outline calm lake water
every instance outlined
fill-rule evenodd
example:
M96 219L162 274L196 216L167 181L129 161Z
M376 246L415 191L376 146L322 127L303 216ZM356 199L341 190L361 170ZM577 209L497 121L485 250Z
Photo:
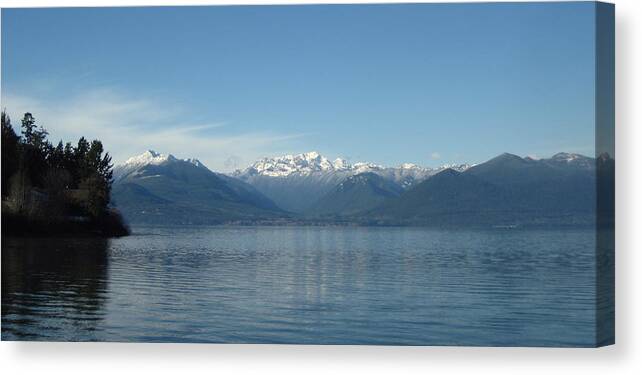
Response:
M414 228L246 227L168 228L138 227L131 237L109 240L83 239L2 239L2 340L14 340L261 343L459 345L593 346L595 342L595 232L591 230L515 230L457 231Z

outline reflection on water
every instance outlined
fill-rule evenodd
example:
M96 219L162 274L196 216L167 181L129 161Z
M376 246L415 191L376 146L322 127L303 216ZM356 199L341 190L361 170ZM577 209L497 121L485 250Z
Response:
M273 227L157 228L136 228L136 235L107 242L91 240L2 240L2 339L7 340L94 340L160 342L217 342L355 344L591 346L595 344L595 234L594 230L542 231L501 230L485 231L456 231L409 228L277 228Z
M44 338L55 340L97 340L94 332L99 326L104 314L104 306L106 298L108 247L107 241L98 239L24 239L2 238L2 339L36 340Z

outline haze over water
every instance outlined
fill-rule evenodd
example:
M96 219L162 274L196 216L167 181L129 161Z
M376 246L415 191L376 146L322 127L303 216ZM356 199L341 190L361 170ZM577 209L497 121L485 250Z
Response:
M595 230L559 230L451 230L416 228L348 227L136 227L131 237L108 240L84 239L25 239L3 238L2 263L2 340L91 340L161 342L460 345L593 346L595 338Z

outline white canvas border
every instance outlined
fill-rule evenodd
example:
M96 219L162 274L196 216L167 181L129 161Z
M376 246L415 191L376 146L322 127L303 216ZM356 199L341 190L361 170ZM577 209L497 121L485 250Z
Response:
M642 81L639 68L642 64L642 6L639 0L612 1L616 4L616 145L617 159L616 314L616 346L599 349L506 348L333 346L227 345L174 344L50 343L0 343L0 371L9 374L67 374L84 373L101 374L144 373L167 374L201 372L205 373L318 374L350 373L385 374L394 373L503 374L580 373L584 375L609 373L616 374L640 373L642 346L640 289L642 274L636 268L642 265L642 217L642 199L639 194L642 190L642 125L640 88ZM1 7L52 6L118 6L147 5L355 3L376 2L413 2L409 1L286 1L267 1L253 0L237 1L99 0L80 1L66 0L0 0Z

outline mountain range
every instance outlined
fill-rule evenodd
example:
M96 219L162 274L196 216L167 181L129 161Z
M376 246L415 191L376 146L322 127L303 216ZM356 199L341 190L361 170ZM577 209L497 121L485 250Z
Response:
M397 167L386 167L372 163L362 162L351 164L345 160L337 157L333 162L316 152L309 152L301 154L261 159L243 170L237 170L231 175L252 185L286 211L297 213L309 212L323 196L331 192L334 188L348 177L366 173L376 174L405 190L433 175L449 168L462 172L471 166L467 164L455 165L446 165L436 168L425 168L409 163L404 163Z
M595 159L575 154L559 153L549 159L536 160L505 153L486 162L472 167L463 172L448 170L435 175L396 199L390 200L368 213L370 220L409 224L420 224L431 221L443 224L484 224L491 225L536 224L575 225L590 224L595 210L596 194Z
M272 219L286 215L273 202L250 185L238 179L226 175L213 172L196 159L178 159L171 155L163 155L150 150L141 155L128 159L125 163L114 168L114 182L112 190L112 196L115 206L121 210L127 220L137 223L188 224L217 224L235 221L263 219Z
M412 164L403 164L397 167L386 167L370 163L350 163L342 159L331 161L316 152L261 159L246 168L227 175L211 171L197 159L179 159L171 155L163 155L150 150L114 168L113 201L131 223L201 224L238 223L352 223L366 225L574 225L590 225L595 221L596 189L596 165L610 165L580 154L560 153L546 159L525 158L506 153L478 165L449 165L436 168L425 168Z

